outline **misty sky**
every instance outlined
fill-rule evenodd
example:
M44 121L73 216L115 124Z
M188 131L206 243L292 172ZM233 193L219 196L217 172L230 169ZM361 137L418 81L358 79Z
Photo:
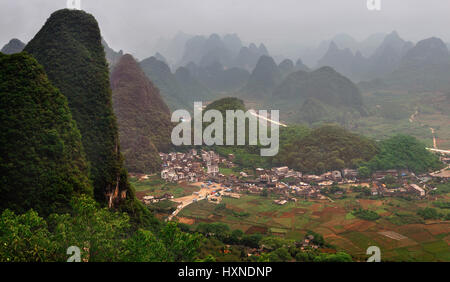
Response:
M81 0L83 10L93 14L98 20L104 37L113 49L121 49L142 58L153 54L156 40L161 37L170 38L180 31L190 34L236 33L246 42L265 43L271 52L280 54L285 50L291 50L300 46L316 46L319 42L340 33L347 33L360 41L370 34L395 30L405 39L415 41L433 36L439 37L450 43L450 0L381 0L381 11L369 11L366 6L366 0L125 0ZM40 29L51 12L66 7L66 0L0 0L0 47L15 37L27 42Z

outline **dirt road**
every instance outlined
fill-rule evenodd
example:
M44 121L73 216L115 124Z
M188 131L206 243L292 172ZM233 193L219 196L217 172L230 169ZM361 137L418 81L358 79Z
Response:
M179 212L187 206L197 201L199 201L205 199L207 195L209 195L214 191L221 191L225 189L227 189L219 184L214 183L209 187L208 188L207 183L201 182L191 184L194 186L200 187L200 191L196 192L191 195L173 199L171 201L178 203L179 203L179 205L175 211L168 217L168 221L172 220L173 217L177 216ZM215 188L211 187L213 186L217 186ZM204 185L204 187L201 186Z

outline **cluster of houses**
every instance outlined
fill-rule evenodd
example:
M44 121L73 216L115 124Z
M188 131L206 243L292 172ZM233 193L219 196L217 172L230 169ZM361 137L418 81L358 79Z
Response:
M411 195L424 198L432 188L426 188L426 182L435 177L431 174L417 176L408 170L388 170L375 172L370 179L359 179L357 169L346 169L327 172L320 175L303 174L286 166L267 169L257 167L252 175L244 171L226 176L220 173L219 167L236 167L233 163L234 156L230 155L226 158L220 156L213 151L208 151L192 149L186 153L174 152L168 154L160 153L162 164L161 179L170 182L208 182L219 183L224 187L228 188L230 192L240 194L244 193L255 194L272 193L281 195L280 200L275 203L282 206L290 201L296 201L297 197L317 199L327 199L321 192L325 188L337 184L347 184L354 185L363 184L369 187L372 195L394 196ZM388 188L382 182L387 176L391 176L403 183L395 188ZM342 193L341 190L335 193Z
M192 149L185 153L177 152L172 152L168 154L164 153L160 153L160 157L162 162L161 178L168 182L198 182L207 180L210 177L214 177L219 176L219 164L228 167L234 166L229 159L223 158L213 151L207 151L201 150L199 153L196 149Z
M174 197L172 194L166 193L166 194L159 196L155 196L147 195L149 196L144 196L143 199L144 204L148 205L152 203L157 203L162 201L174 199Z

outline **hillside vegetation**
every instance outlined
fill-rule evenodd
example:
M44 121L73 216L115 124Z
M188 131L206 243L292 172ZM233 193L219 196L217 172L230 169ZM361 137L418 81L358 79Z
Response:
M127 173L123 170L119 144L117 125L113 111L108 69L98 24L93 16L82 11L64 9L53 13L42 28L26 47L25 51L31 54L42 64L52 83L67 97L70 109L80 131L87 158L91 165L90 175L94 186L94 191L96 199L102 202L107 202L107 195L117 189L121 191L128 190Z
M443 166L438 157L426 150L425 145L413 137L404 135L397 135L386 140L382 141L379 145L380 150L376 157L370 161L367 165L371 170L394 169L408 169L418 174L440 169Z
M376 155L377 151L377 147L374 141L350 132L340 127L333 125L326 125L319 128L312 130L310 134L300 139L296 139L282 147L280 153L275 159L275 163L284 164L297 170L310 173L322 173L327 171L352 167L357 167L361 162L368 161Z
M92 186L89 180L88 164L86 160L80 133L73 119L68 106L66 97L52 85L46 75L42 66L37 63L35 59L24 53L8 56L0 54L0 172L1 176L0 185L0 210L9 209L19 212L24 212L32 208L44 216L55 212L65 212L69 207L69 203L75 195L83 193L92 195Z
M137 63L131 55L124 55L114 69L111 75L111 82L113 94L113 104L119 127L119 134L121 147L125 158L125 164L128 170L132 172L143 173L152 173L160 170L160 162L159 151L167 151L170 144L170 133L171 129L170 112L167 106L162 99L157 88L151 83L142 71Z

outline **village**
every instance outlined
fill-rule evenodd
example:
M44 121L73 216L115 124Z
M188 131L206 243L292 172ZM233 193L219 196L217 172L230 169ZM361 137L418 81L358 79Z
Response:
M447 181L450 177L448 168L438 172L421 175L417 175L407 170L395 170L377 171L369 178L360 178L356 169L346 169L327 172L320 175L305 174L291 169L286 166L268 169L256 168L253 174L237 170L237 166L233 163L234 155L230 154L225 158L213 151L191 149L187 152L159 153L162 161L161 179L167 182L176 183L194 183L200 186L201 190L181 199L176 199L169 193L159 197L149 196L144 197L143 202L148 204L165 200L170 200L180 204L170 218L174 216L185 207L190 204L205 199L213 203L220 203L223 197L239 198L243 194L252 194L261 195L274 194L278 196L273 204L284 205L290 201L295 201L302 199L332 200L328 197L329 188L335 186L358 187L364 187L369 196L375 196L390 197L403 196L419 198L425 198L435 187L426 184L433 179L437 179L442 182ZM221 173L222 167L236 172L226 174ZM346 192L338 188L334 193L338 196ZM440 158L444 162L450 164L450 158ZM385 183L387 179L395 180L393 184Z

